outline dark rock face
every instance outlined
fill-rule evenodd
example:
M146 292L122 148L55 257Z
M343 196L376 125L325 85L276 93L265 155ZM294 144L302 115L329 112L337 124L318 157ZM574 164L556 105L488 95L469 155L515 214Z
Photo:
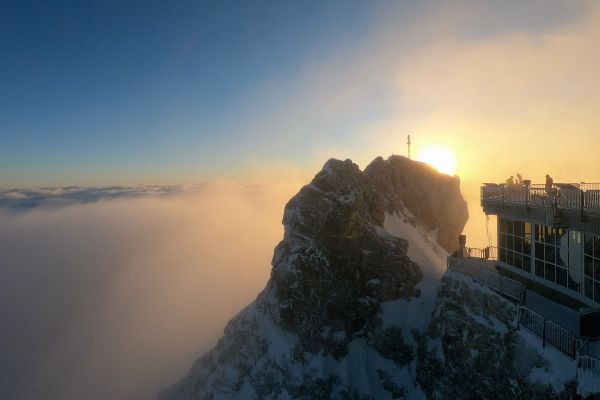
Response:
M458 247L458 237L468 219L468 212L466 203L461 195L459 178L440 173L427 164L413 161L401 156L392 156L386 162L379 156L365 169L365 175L383 198L381 202L382 208L390 214L406 207L425 230L437 230L437 242L451 255Z
M415 285L421 280L421 270L407 256L408 242L388 235L376 228L383 225L385 213L409 211L425 229L437 229L448 250L453 250L450 239L455 243L467 219L466 204L460 194L458 179L438 173L424 164L395 156L386 161L380 158L372 162L364 173L351 161L329 160L309 185L305 186L286 206L284 215L285 237L275 250L272 274L268 287L272 288L278 300L277 309L271 310L284 327L298 334L305 349L313 352L340 347L338 339L335 347L326 332L346 331L348 340L372 324L381 302L414 296Z
M499 299L497 294L489 294L476 290L463 282L444 277L438 295L438 299L432 321L424 335L415 334L418 338L418 347L417 380L429 399L441 398L446 399L559 399L570 398L567 393L556 394L551 388L529 383L528 376L531 370L537 364L543 365L544 361L536 351L519 342L515 327L516 309L510 302ZM440 343L432 350L428 343ZM529 359L525 362L522 360L523 356Z
M258 398L364 398L347 383L342 383L340 376L324 374L314 368L304 369L304 364L317 357L328 357L340 361L348 354L351 343L362 343L373 357L380 357L395 366L375 371L378 388L400 397L405 390L394 381L393 368L405 368L416 357L414 349L404 341L407 333L396 327L385 327L379 313L383 302L401 299L409 301L416 299L420 293L416 286L422 279L421 268L407 256L409 241L388 234L383 228L386 214L399 214L427 230L437 230L437 236L446 250L453 251L468 217L466 205L460 193L458 179L441 174L425 164L394 156L385 161L381 157L374 160L363 173L351 160L329 160L311 182L286 204L283 220L286 233L274 252L271 277L265 289L253 304L228 324L224 337L214 349L199 360L188 377L172 390L167 398L211 398L216 393L251 393ZM280 330L295 341L283 355L275 356L269 344L273 330Z

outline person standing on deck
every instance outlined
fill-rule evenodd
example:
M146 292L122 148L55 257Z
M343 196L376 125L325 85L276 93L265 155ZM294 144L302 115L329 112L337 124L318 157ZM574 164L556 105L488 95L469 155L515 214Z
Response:
M553 210L554 217L557 218L558 216L558 203L559 201L558 194L557 190L553 188L553 179L547 173L546 178L546 180L545 189L549 200L552 206Z
M521 174L517 173L516 176L516 185L519 186L523 186L523 179Z
M550 196L552 192L553 183L553 179L547 173L546 177L545 190L548 196Z

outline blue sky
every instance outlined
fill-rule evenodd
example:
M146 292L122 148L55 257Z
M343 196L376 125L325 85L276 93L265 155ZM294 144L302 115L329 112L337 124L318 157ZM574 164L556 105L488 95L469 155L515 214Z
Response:
M250 177L272 171L305 171L323 163L330 156L372 158L388 148L380 146L363 153L372 126L396 118L420 120L431 104L398 103L397 72L407 68L415 54L451 37L464 42L484 42L514 32L537 36L586 17L587 3L551 1L507 2L429 2L303 1L299 2L261 1L9 1L2 1L0 18L0 187L83 184L188 183L223 177Z
M0 70L3 94L0 98L0 124L2 143L2 166L10 181L29 180L38 172L44 175L48 169L58 174L79 175L68 171L80 169L95 173L121 164L125 169L138 162L166 163L177 158L177 145L209 147L223 129L245 93L253 92L264 81L294 73L307 57L315 57L340 41L359 35L368 22L369 10L366 3L341 1L324 4L320 2L280 2L112 1L30 2L12 1L4 4L0 17L0 48L3 59Z

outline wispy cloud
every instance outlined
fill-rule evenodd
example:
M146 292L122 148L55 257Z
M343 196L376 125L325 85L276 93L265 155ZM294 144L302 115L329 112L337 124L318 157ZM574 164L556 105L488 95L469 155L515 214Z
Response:
M301 168L315 172L328 157L351 158L364 168L376 155L406 154L406 135L411 133L413 154L430 145L448 146L457 154L463 192L469 204L471 218L466 229L472 245L487 245L486 222L479 204L479 185L485 181L504 181L508 176L520 173L528 179L541 180L548 172L558 181L600 181L595 163L600 119L597 108L600 103L600 46L600 3L592 1L565 2L560 0L488 1L465 1L450 2L383 2L368 34L360 40L334 50L327 57L311 60L299 75L272 82L248 102L247 118L242 118L236 129L248 135L236 144L247 154L261 153L261 164L268 164L270 158L287 158ZM256 165L249 161L243 168L250 176Z
M592 1L565 2L532 0L525 2L462 1L454 2L384 3L368 34L361 40L333 51L329 56L308 63L301 74L281 82L273 82L250 101L250 117L242 120L239 129L250 134L237 144L263 154L263 159L268 160L270 154L285 155L304 168L315 171L328 157L351 158L363 167L377 155L406 154L406 134L412 134L414 155L429 145L449 146L458 156L458 170L472 213L467 232L477 245L484 245L486 224L479 205L478 192L481 181L501 181L517 173L535 181L549 173L558 181L598 181L595 152L600 124L597 107L600 102L600 46L600 4ZM296 158L298 150L303 152L303 158Z
M0 190L0 208L5 208L15 210L29 209L39 207L45 207L56 208L78 203L88 203L102 200L148 196L159 196L170 195L181 193L185 190L190 190L190 187L178 186L118 186L84 187L77 186L63 187L31 188L8 189ZM197 185L193 188L199 190L202 185Z

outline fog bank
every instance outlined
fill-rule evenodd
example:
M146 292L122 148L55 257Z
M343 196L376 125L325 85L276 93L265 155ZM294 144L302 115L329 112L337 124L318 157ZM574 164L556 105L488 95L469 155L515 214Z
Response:
M215 344L227 321L258 295L268 279L273 249L283 235L281 222L284 204L300 187L295 184L245 186L227 183L213 183L164 195L134 196L54 207L39 207L17 212L0 208L0 319L3 328L0 332L0 399L131 399L152 398L160 388L182 377L197 357Z

